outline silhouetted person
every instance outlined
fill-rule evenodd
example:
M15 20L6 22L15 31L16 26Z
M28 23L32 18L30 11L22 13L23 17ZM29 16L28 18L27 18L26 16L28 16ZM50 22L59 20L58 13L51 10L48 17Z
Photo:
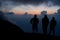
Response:
M46 14L43 19L42 17L42 24L43 34L47 34L47 29L49 22L49 20Z
M32 25L33 34L35 30L37 34L38 30L38 25L39 21L36 14L35 16L34 14L34 19L33 17L30 21Z
M50 28L49 35L50 35L52 31L54 36L55 35L55 31L54 30L56 25L56 21L54 17L53 17L50 23Z

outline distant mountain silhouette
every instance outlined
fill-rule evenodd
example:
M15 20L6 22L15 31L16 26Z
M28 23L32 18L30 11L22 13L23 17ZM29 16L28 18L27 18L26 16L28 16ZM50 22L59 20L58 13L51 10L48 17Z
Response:
M6 15L14 15L16 13L11 12L7 12Z
M20 33L24 33L24 31L16 25L11 23L12 22L10 22L6 20L0 20L0 31L3 32L9 32L14 33L12 32Z

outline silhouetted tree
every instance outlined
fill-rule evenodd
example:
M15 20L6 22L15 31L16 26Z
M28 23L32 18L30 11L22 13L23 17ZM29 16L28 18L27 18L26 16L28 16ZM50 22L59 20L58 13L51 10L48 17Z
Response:
M46 15L47 15L47 11L42 11L40 15L40 18L43 18L45 14Z
M28 12L25 12L24 15L28 15Z
M38 31L38 27L39 19L38 20L37 15L34 15L34 19L33 17L30 21L32 25L33 34L35 30L37 34Z
M47 15L47 11L42 11L41 14L43 15Z

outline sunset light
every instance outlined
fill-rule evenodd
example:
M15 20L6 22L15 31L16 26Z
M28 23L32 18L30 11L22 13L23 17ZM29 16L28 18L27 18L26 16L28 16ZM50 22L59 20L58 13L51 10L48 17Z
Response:
M21 6L17 6L11 9L10 12L13 12L19 14L25 14L23 13L28 12L28 14L41 14L41 11L47 11L47 14L54 14L60 7L56 6L52 6L50 7L43 5L35 6L31 5L19 5Z

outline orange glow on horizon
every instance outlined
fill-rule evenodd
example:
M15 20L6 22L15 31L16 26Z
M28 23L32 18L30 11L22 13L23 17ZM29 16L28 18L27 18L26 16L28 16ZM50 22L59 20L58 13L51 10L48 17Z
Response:
M28 14L33 14L31 15L37 14L37 15L41 14L42 11L28 11ZM16 13L19 14L24 14L25 12L26 11L16 10L11 11L14 12L16 15ZM53 14L57 11L52 10L48 10L47 13L48 14Z
M42 11L47 11L47 14L54 14L60 7L54 6L50 7L42 5L37 6L27 5L21 5L19 6L15 7L9 11L12 12L13 12L17 14L25 14L23 13L28 12L28 14L33 14L31 15L37 14L37 15L41 14Z

